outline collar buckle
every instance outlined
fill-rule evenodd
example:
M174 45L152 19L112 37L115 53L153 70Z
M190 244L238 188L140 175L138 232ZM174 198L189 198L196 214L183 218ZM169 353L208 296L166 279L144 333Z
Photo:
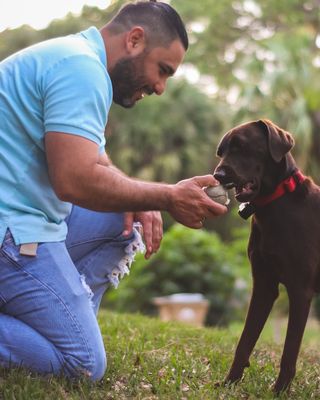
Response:
M256 209L256 208L252 203L248 202L244 203L241 203L239 206L238 214L244 219L246 220L255 213Z

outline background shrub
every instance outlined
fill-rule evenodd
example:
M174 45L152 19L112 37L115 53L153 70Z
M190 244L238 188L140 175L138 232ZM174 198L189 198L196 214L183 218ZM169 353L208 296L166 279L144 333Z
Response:
M150 314L154 314L156 309L152 302L153 297L170 295L176 293L202 293L210 303L207 324L226 324L240 313L243 317L248 289L247 280L239 277L239 273L246 256L224 244L216 233L210 233L205 230L192 230L176 223L165 233L161 248L157 254L147 261L142 256L138 256L133 264L130 275L124 279L117 290L110 290L105 299L104 304L116 311L139 312Z

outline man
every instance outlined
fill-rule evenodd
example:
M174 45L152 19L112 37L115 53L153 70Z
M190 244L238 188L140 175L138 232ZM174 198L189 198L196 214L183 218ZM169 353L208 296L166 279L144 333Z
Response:
M146 95L164 93L167 78L173 75L183 58L188 46L187 34L179 16L169 5L159 2L140 2L123 7L115 18L99 31L94 26L81 33L51 40L32 46L13 55L0 63L0 236L0 266L1 270L0 291L0 363L6 367L17 365L42 373L63 373L70 377L85 375L96 381L105 374L106 358L102 339L95 315L102 296L108 285L117 286L121 277L127 272L135 252L142 247L140 234L132 225L137 222L142 225L147 258L159 248L162 235L162 223L160 211L167 211L177 221L191 228L201 228L203 219L226 213L226 208L212 201L201 188L217 183L212 176L195 177L172 185L140 181L129 177L113 166L104 149L104 131L112 100L125 107L131 107Z

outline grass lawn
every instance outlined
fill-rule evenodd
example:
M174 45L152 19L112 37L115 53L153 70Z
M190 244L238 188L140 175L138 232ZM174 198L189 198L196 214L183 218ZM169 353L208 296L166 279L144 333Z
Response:
M195 399L224 399L228 400L253 399L273 399L270 387L276 378L284 337L284 322L270 322L266 327L251 358L251 366L246 371L244 379L240 384L215 389L213 384L222 380L229 368L236 343L242 329L242 324L235 324L226 329L202 328L194 328L176 323L163 323L158 320L137 315L117 314L106 311L101 311L99 318L108 354L108 371L103 381L93 384L85 380L70 382L63 378L41 377L30 374L22 370L0 370L0 399L10 400L63 399L81 399L86 400L107 399L170 399L174 400ZM320 325L314 321L309 321L297 367L297 374L291 389L290 397L282 394L281 399L320 399Z

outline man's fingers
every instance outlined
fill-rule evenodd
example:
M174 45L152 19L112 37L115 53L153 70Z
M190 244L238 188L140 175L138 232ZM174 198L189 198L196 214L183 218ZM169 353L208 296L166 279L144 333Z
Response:
M146 249L145 258L148 259L152 254L157 252L160 246L163 234L163 226L161 214L159 211L147 211L143 212L138 212L134 214L135 220L140 222L142 226L142 232L145 245Z
M123 233L122 231L123 236L128 236L132 233L134 218L134 213L128 212L127 211L124 215L124 226Z
M228 208L226 206L216 202L214 200L210 199L210 203L208 207L208 215L204 216L207 218L219 216L225 214L228 210Z
M157 252L160 247L162 238L163 236L163 229L162 220L160 219L161 220L155 219L153 225L153 252Z
M193 179L199 184L199 186L203 187L208 186L215 186L219 184L219 181L216 180L213 176L214 175L205 175L201 176L198 176Z
M152 242L152 225L149 223L145 223L143 226L143 234L145 242L146 250L145 257L146 259L150 257L152 253L153 249Z

